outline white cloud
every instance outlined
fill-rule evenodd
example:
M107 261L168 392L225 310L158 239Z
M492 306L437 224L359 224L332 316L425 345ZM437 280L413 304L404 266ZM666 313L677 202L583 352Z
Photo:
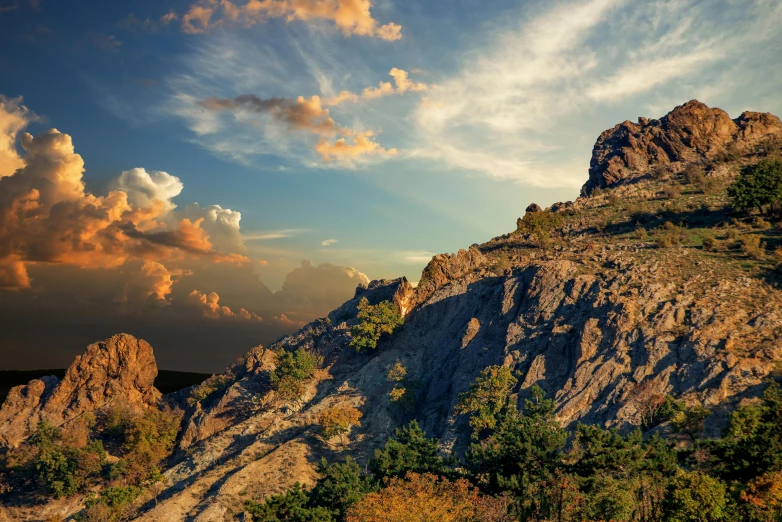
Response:
M327 240L323 240L321 243L322 246L327 247L333 244L339 242L335 239L325 239Z
M261 232L244 234L243 237L244 241L262 241L267 240L282 239L291 237L307 231L306 229L284 229L282 230Z
M407 251L405 252L401 252L397 254L401 261L406 264L427 264L436 254L431 252L423 251Z
M123 171L117 179L109 184L110 190L121 190L127 194L129 202L138 208L149 208L153 206L155 201L163 202L165 210L172 210L176 205L170 200L182 192L184 186L180 179L165 172L159 171L147 171L143 168L136 168L129 170Z

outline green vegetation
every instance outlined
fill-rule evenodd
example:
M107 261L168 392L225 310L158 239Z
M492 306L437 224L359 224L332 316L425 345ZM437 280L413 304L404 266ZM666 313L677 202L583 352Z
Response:
M733 204L736 209L744 211L756 210L761 213L765 212L779 214L782 203L782 160L763 160L756 164L746 166L741 169L740 176L728 189L728 194L733 200Z
M294 352L280 350L277 354L277 365L270 375L271 383L276 395L277 400L283 402L291 401L298 402L303 394L305 381L311 377L322 362L321 357L303 348L299 348Z
M463 414L471 414L470 424L473 429L473 437L477 439L482 431L492 429L496 426L499 417L508 405L511 391L517 383L517 379L508 367L500 366L489 366L483 370L467 392L461 395L455 409L456 413Z
M318 418L318 422L321 428L321 435L326 442L336 436L340 437L340 441L344 446L346 434L347 436L353 426L359 427L362 414L358 409L346 404L338 404L323 411Z
M362 298L358 305L358 315L359 323L351 328L352 339L349 345L359 351L366 349L375 349L383 335L392 335L396 329L404 325L404 320L395 304L388 301L381 302L376 305L370 305L366 298Z
M522 219L518 222L518 230L522 232L534 236L538 246L543 247L550 245L553 233L564 224L564 219L561 214L547 211L542 211L538 212L532 212L526 213Z
M320 464L321 479L310 492L297 485L292 491L247 506L256 521L299 520L333 521L428 520L418 513L438 513L438 520L473 521L582 522L586 521L641 522L779 522L782 518L782 392L776 383L770 383L761 400L736 409L723 439L698 439L706 409L688 405L669 397L653 396L640 386L634 400L650 404L648 425L670 421L676 430L690 434L692 442L678 449L657 433L644 437L639 429L626 435L596 426L580 425L570 434L553 418L554 402L533 386L520 411L507 401L516 384L512 376L494 369L481 375L466 396L483 397L488 389L493 402L504 406L492 409L496 422L472 443L463 461L440 457L436 440L427 438L415 421L401 429L375 454L366 473L350 459L341 464ZM470 415L486 417L487 411L471 407Z
M207 402L229 387L235 380L234 375L228 374L220 374L211 376L192 389L186 403L192 407L199 403Z

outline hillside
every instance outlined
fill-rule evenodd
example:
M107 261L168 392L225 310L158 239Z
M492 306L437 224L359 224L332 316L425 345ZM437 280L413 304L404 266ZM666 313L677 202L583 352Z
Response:
M640 427L647 434L662 433L681 446L688 444L666 421L648 417L642 397L665 397L709 412L696 437L719 437L736 407L754 401L782 370L782 257L782 233L778 216L735 212L726 191L742 167L780 156L782 123L770 114L745 113L733 121L723 112L692 101L659 120L625 122L599 136L581 198L544 209L531 204L512 232L454 254L434 256L414 289L405 279L374 281L336 311L267 347L256 347L219 376L206 381L189 394L166 396L167 404L183 409L181 428L158 490L141 497L135 519L150 521L215 521L244 519L245 502L288 490L297 482L309 487L316 483L320 458L335 461L349 454L363 465L399 428L415 418L428 436L438 439L440 453L462 459L471 443L469 416L458 413L460 397L488 366L508 367L519 382L512 390L512 402L520 409L538 386L553 400L553 414L561 427L574 430L579 423L613 427L625 435ZM365 304L376 305L387 301L394 304L405 323L373 348L358 351L352 346ZM319 418L334 405L355 407L362 415L345 445L321 440ZM282 394L279 379L282 354L302 349L317 356L317 367L307 374L297 395ZM0 419L24 418L28 432L17 431L9 449L23 442L32 430L27 411L45 412L49 383L13 391L11 396L27 398L37 386L40 390L34 406L19 399L0 408ZM80 495L34 508L11 492L6 503L11 519L37 520L41 513L69 516L82 508ZM142 409L160 395L153 388L128 385L111 393L134 392ZM56 410L60 424L77 417L66 410ZM146 344L126 336L116 342Z

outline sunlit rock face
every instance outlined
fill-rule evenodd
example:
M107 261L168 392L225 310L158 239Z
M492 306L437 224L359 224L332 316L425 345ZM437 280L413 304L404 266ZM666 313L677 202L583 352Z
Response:
M115 403L132 408L139 409L156 403L161 395L153 385L158 372L152 348L147 342L126 334L117 334L106 340L88 346L84 354L76 358L61 381L52 375L34 380L26 385L13 388L0 409L0 444L12 447L16 446L30 435L42 419L59 427L87 413Z
M595 144L589 170L589 178L582 189L582 195L587 195L597 188L605 188L642 177L655 167L712 158L731 149L738 153L749 152L766 140L782 137L782 123L779 118L768 113L746 112L734 120L723 110L709 107L695 99L677 108L658 120L639 118L638 123L626 121L602 133Z

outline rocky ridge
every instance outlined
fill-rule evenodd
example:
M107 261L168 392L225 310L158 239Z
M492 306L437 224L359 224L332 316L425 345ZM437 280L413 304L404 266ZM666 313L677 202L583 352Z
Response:
M589 170L589 178L580 192L585 196L600 188L607 188L645 176L652 167L668 166L713 158L720 154L747 154L768 141L782 139L782 123L778 117L767 113L745 112L735 119L719 108L711 108L696 100L691 100L658 120L641 117L637 123L626 121L602 133L595 144Z
M87 413L101 408L117 400L132 408L141 408L157 403L161 394L154 388L154 380L157 375L157 367L151 346L145 341L136 339L128 334L118 334L104 341L90 345L82 356L76 358L61 381L53 376L33 380L26 385L13 388L0 409L0 446L16 447L34 431L39 421L44 420L56 426L60 426Z

